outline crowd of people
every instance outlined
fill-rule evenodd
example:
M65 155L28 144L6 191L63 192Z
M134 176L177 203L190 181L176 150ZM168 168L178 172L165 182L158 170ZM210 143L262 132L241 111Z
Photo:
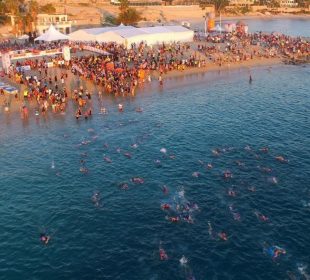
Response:
M256 33L228 33L218 34L214 36L210 35L204 37L196 36L196 40L198 43L197 50L208 57L211 62L218 64L221 66L225 64L236 63L236 62L245 61L256 58L265 58L296 59L303 58L309 60L310 52L310 42L300 37L291 37L283 34L258 32Z
M142 42L138 44L131 44L130 48L114 43L88 43L68 42L46 43L35 45L36 50L60 48L65 45L69 45L72 53L71 61L65 63L61 54L45 58L40 58L18 60L10 66L8 76L15 83L24 85L25 89L23 93L24 98L30 100L35 99L38 104L38 111L45 113L50 106L53 112L64 112L69 92L76 102L78 108L75 116L78 120L82 116L89 117L92 109L88 108L82 114L82 108L86 108L84 103L90 100L86 89L77 88L73 91L71 87L68 91L66 81L69 69L75 75L91 81L100 87L99 96L103 92L116 96L135 96L138 87L146 82L150 82L155 78L160 86L164 85L164 75L171 71L183 71L188 68L203 68L211 65L226 66L249 60L265 58L309 58L310 50L310 42L299 37L292 37L280 34L269 34L260 32L251 34L241 33L231 33L213 34L201 37L196 35L193 43L181 43L161 44L154 46L149 46ZM26 45L9 42L0 44L0 51L15 50L23 47L28 48L35 48L27 43ZM49 66L59 66L58 75L50 76L48 70ZM24 66L29 67L36 74L28 76ZM89 47L93 48L99 52L90 52Z

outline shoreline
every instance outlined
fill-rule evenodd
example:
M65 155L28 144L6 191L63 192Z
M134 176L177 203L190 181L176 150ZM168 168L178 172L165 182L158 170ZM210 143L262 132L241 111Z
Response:
M179 71L175 70L168 72L167 73L163 75L164 80L168 78L168 79L175 78L182 76L194 75L198 74L211 72L214 71L224 71L244 69L254 68L262 66L280 65L284 65L283 60L280 58L262 58L260 59L255 59L233 64L225 64L221 66L214 64L208 64L207 66L199 68L198 67L194 68L188 68L184 70ZM157 78L159 77L159 73L155 73L151 76Z
M234 71L242 69L246 69L251 70L251 68L264 67L272 66L277 65L284 65L284 64L281 58L262 58L258 59L250 60L232 64L225 64L222 66L215 64L211 64L211 63L206 66L199 68L198 67L192 68L187 68L184 70L174 70L163 74L163 78L164 84L162 90L165 90L165 80L169 81L169 85L166 89L177 86L178 82L177 78L184 77L194 76L202 74L206 74L218 71L228 71L232 70ZM19 112L22 105L25 102L23 98L19 99L15 99L13 95L5 94L4 96L0 96L0 101L1 107L0 114L5 115L10 113L14 114ZM4 99L8 99L11 100L10 108L9 112L5 112L4 107ZM152 86L158 82L159 73L155 71L152 75ZM37 106L36 102L33 100L31 102L27 101L30 111L34 110ZM85 79L81 79L84 83L89 85L90 87L94 88L90 80ZM143 86L137 90L137 95L143 94L144 92ZM67 69L69 75L72 80L77 78ZM54 72L60 71L55 67L50 70ZM21 96L22 89L17 93ZM97 95L97 92L94 92L94 95ZM109 94L105 94L106 98ZM11 82L12 85L17 85ZM147 81L143 84L146 85Z

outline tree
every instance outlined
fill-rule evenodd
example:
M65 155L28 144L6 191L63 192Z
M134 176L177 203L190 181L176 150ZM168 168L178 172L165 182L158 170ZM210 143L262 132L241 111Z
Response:
M56 13L56 8L50 3L47 4L40 7L40 12L50 14Z
M13 14L11 15L16 15L19 11L19 5L20 5L19 1L13 0L6 0L5 3L5 8L7 12Z
M214 5L216 14L217 13L221 13L224 10L227 5L229 5L229 1L227 0L200 0L199 5L204 11L205 7L212 5Z
M122 12L118 15L117 21L119 24L122 23L126 25L134 25L138 23L141 19L141 16L139 12L135 9L131 7L126 10Z
M163 0L165 7L168 3L168 5L172 5L173 0Z
M120 4L119 8L120 12L123 12L127 10L128 8L129 10L129 1L127 0L120 0Z
M129 1L127 0L121 0L119 8L120 12L117 18L117 21L119 24L122 23L126 25L134 25L141 20L141 15L135 8L129 7Z

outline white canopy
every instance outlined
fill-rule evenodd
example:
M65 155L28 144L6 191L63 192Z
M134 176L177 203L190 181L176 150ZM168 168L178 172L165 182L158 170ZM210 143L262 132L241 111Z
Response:
M124 44L129 48L133 42L137 44L143 41L144 42L149 45L164 43L181 42L188 42L193 41L194 32L193 31L181 26L160 26L152 27L138 28L131 26L127 26L122 25L115 27L105 27L101 28L85 29L79 30L69 34L70 41L81 41L88 42L92 41L103 42L115 42L119 44Z
M26 34L23 35L17 38L20 40L28 40L29 38L30 37Z
M67 40L70 38L66 35L65 35L57 30L56 31L55 27L51 24L48 30L40 36L35 39L35 41L46 41L48 42L62 40Z

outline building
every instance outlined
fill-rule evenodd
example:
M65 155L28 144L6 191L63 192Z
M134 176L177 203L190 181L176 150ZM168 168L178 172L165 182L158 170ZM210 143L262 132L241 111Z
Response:
M298 6L298 3L295 2L295 0L281 0L279 1L280 7L283 7L294 8Z
M230 5L235 6L249 6L254 5L254 2L256 1L252 0L230 0L229 3Z
M72 21L68 21L68 15L62 14L38 14L37 16L36 29L38 33L40 35L44 33L48 29L51 24L53 24L57 30L64 34L68 34L71 33L72 23Z

